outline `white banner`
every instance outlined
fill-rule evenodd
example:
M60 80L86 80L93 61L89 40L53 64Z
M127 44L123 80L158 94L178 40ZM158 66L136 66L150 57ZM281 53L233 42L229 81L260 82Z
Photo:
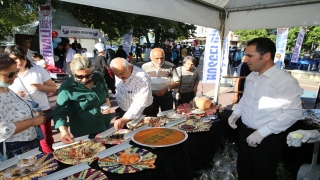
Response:
M221 47L220 38L218 30L209 28L207 28L206 43L205 49L205 53L203 65L203 72L202 83L214 83L218 84L218 82L220 78L220 68L221 60L220 62L221 52Z
M296 46L295 46L291 60L291 62L296 63L297 63L299 59L300 49L301 51L301 46L303 42L304 37L306 29L305 27L300 27L300 31L298 37L297 36Z
M280 54L281 56L281 61L284 62L284 60L286 49L288 33L289 28L278 28L277 30L276 47L276 54ZM275 63L277 60L275 57L274 59Z
M232 33L230 30L227 36L224 40L223 45L223 54L222 59L221 72L221 76L227 76L228 74L227 70L228 72L229 56L229 48L231 33Z
M52 36L52 14L50 2L48 0L46 5L42 5L40 6L39 17L39 38L40 54L42 54L44 58L48 63L48 65L54 65L53 53Z
M121 42L122 47L123 45L123 49L127 54L128 55L131 50L132 36L133 30L131 30L133 29L129 30L128 34L124 34L122 37Z
M84 28L80 27L65 26L61 26L61 30L62 34L61 35L59 34L60 37L68 37L85 38L101 38L101 34L99 30L99 29Z

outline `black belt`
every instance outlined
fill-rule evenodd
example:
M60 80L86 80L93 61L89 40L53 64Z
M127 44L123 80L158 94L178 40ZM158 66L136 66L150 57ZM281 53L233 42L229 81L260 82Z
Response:
M244 124L244 127L248 130L253 132L257 130L258 129L255 129L251 128Z

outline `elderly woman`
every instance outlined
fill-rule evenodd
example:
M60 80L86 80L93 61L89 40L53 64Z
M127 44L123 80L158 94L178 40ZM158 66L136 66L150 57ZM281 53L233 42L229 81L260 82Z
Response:
M194 67L196 63L197 62L195 58L191 56L186 56L183 60L182 64L184 65L177 68L176 69L177 73L180 78L180 84L178 90L180 97L178 100L178 104L189 103L195 96L197 92L198 82L199 84L199 78L198 71L196 67Z
M11 158L18 155L33 149L39 147L39 141L37 137L37 133L36 126L40 125L44 123L46 119L44 115L33 117L31 104L28 103L15 94L13 91L8 88L8 86L12 85L19 72L15 61L7 55L0 55L0 119L0 151L2 155L6 154L8 158ZM6 148L1 148L5 145Z
M90 139L94 138L96 134L107 130L111 119L110 112L110 108L101 112L99 107L105 103L110 107L108 89L101 73L95 71L92 62L86 57L76 54L70 65L70 68L73 75L62 83L59 89L59 93L56 101L56 105L54 111L54 116L55 128L60 130L61 134L61 141L67 144L73 142L75 137L77 137L89 134ZM70 132L68 130L67 116L69 118Z
M40 141L40 145L42 150L45 154L53 152L52 145L54 142L52 135L51 121L53 117L53 110L51 109L47 95L47 93L55 93L57 89L55 83L51 79L50 75L43 67L33 64L27 59L26 54L21 46L9 46L5 49L5 53L9 55L9 57L15 60L17 66L20 70L17 77L14 82L9 88L21 97L22 99L37 102L39 106L44 112L47 119L46 123L40 126L45 138Z

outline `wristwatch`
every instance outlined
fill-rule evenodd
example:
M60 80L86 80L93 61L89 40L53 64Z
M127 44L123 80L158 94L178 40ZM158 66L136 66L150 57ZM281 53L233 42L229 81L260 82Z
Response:
M167 87L169 93L170 89L171 91L170 87Z

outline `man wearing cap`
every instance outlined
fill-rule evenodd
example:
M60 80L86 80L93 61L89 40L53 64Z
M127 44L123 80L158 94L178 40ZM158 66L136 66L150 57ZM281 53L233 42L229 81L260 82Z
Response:
M131 120L138 118L142 114L149 116L155 116L152 114L153 110L152 104L153 100L151 88L151 80L147 73L140 68L132 65L126 60L122 58L116 58L110 62L110 67L112 70L116 77L116 84L117 92L116 97L119 107L116 111L120 118L115 121L114 125L115 129L121 129L125 124Z
M73 58L76 53L77 52L73 49L72 49L70 44L68 42L65 47L66 47L66 52L67 50L66 57L66 72L71 78L72 73L70 69L70 64L73 59Z
M151 79L151 84L153 99L153 115L156 116L159 110L159 107L161 107L161 111L169 110L173 108L173 102L172 89L176 88L179 84L179 78L173 64L167 61L164 61L165 55L163 49L157 48L151 49L150 56L151 62L143 64L142 69L150 75Z
M116 53L116 57L120 57L126 59L127 57L127 55L125 51L124 52L123 47L121 44L118 48L118 49Z

